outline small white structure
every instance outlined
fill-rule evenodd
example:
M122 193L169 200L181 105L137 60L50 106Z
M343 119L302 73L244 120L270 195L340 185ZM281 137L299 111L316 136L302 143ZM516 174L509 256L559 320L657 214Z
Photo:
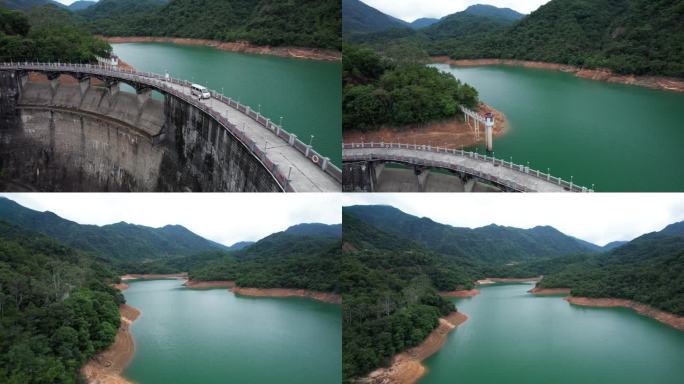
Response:
M119 62L119 58L118 56L113 54L110 58L110 65L113 66L118 66Z
M493 146L493 133L494 121L494 117L492 113L487 113L485 116L485 125L486 147L487 151L492 152Z
M197 84L193 84L192 83L191 88L192 95L197 97L201 100L202 99L210 99L211 95L208 89L207 88Z

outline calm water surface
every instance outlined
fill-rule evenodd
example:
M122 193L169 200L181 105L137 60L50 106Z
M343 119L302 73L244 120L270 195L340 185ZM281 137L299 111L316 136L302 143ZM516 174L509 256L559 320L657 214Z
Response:
M574 75L555 71L504 66L468 67L454 67L444 64L433 65L472 85L479 91L481 99L507 115L511 126L510 132L494 142L495 156L523 164L529 161L532 167L546 172L549 167L553 175L569 180L572 175L577 183L590 187L595 183L597 191L684 191L684 94L576 78Z
M124 375L139 384L165 384L286 383L337 384L341 382L341 313L340 306L296 298L290 299L236 297L226 289L200 290L183 289L179 280L134 281L124 293L127 303L141 310L143 315L131 326L136 345L136 355Z
M612 308L586 308L568 305L560 296L536 297L526 293L533 286L526 284L485 286L479 295L472 298L454 300L459 310L470 318L451 333L442 349L425 362L429 372L419 384L444 384L448 383L471 384L670 384L681 383L684 376L684 333L626 309Z
M293 59L264 55L245 54L223 51L201 46L185 46L168 43L130 43L112 45L115 53L138 70L163 74L167 71L171 76L199 83L218 91L258 110L260 104L262 114L278 123L283 115L283 125L285 129L296 134L305 143L309 143L313 134L313 147L339 166L341 161L341 63Z

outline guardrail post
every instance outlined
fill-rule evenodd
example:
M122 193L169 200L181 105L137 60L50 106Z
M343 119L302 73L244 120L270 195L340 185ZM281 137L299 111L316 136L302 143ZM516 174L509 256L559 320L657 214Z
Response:
M325 171L327 169L330 159L327 157L323 157L321 167L322 170Z
M297 137L298 136L293 133L291 133L289 139L289 145L294 146L297 138Z
M308 157L311 149L312 147L311 145L307 145L306 148L305 152L305 156Z

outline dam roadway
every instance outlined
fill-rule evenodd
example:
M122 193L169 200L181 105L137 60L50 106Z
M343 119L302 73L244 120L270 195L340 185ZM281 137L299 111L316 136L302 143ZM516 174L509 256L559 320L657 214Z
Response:
M213 91L210 99L199 100L191 94L190 82L174 79L153 73L124 70L109 66L96 65L28 63L2 63L0 71L9 71L21 77L16 105L19 109L41 108L69 110L76 113L93 114L92 108L79 111L81 105L85 105L88 91L92 86L89 79L98 79L107 86L106 97L115 97L119 94L118 83L125 83L135 88L139 108L138 115L144 116L143 109L152 109L151 91L156 91L167 97L172 96L197 109L212 119L227 133L240 143L249 154L255 158L262 170L259 174L269 174L273 179L272 186L267 188L250 186L249 190L278 190L290 192L338 192L341 188L341 171L327 158L317 153L314 149L252 109ZM46 75L51 84L53 96L44 98L34 97L27 102L22 92L29 79L28 73L38 73ZM59 87L67 87L54 84L64 74L77 80L81 87L80 97L75 93L76 100L58 101L54 94ZM142 126L136 127L138 132L154 140L164 134L169 128L168 117L165 122L150 126L149 121L139 117ZM217 151L225 132L216 132L215 128L209 127L206 134L208 143L204 143L212 155ZM124 118L119 125L130 127L132 121ZM179 133L166 132L170 140ZM112 119L111 113L102 115L102 119ZM250 172L245 172L244 177L250 178ZM234 169L235 165L230 164L226 168ZM205 125L200 124L200 128L205 129ZM121 105L119 101L115 106Z
M417 184L425 184L427 176L426 170L433 169L447 170L490 183L500 187L504 190L523 192L593 192L586 188L525 166L516 164L499 159L467 151L411 144L393 143L344 143L343 148L343 161L345 165L345 174L344 191L350 191L359 186L354 186L355 181L348 177L352 173L347 166L354 164L362 164L364 169L372 170L369 184L373 185L384 171L384 164L391 163L417 167ZM424 191L426 185L421 185Z

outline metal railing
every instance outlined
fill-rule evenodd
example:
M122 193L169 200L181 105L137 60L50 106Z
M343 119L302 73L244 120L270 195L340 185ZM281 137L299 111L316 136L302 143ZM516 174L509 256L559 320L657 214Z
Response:
M131 81L147 85L179 98L191 104L206 113L221 124L231 135L235 137L258 158L285 191L294 191L288 178L284 174L285 170L281 169L266 156L265 151L243 132L212 108L203 104L191 96L178 91L167 84L171 83L186 87L190 87L192 83L187 81L165 76L150 72L145 72L99 64L37 63L11 63L0 63L0 69L70 72L94 74ZM210 90L212 97L226 105L245 114L261 126L267 129L294 148L319 168L337 181L341 183L342 175L341 169L331 163L329 158L324 157L310 146L300 141L295 134L290 133L250 107L242 104L216 91Z
M428 145L395 143L375 142L367 143L343 143L342 149L362 149L366 148L391 149L401 149L442 154L467 158L493 164L493 165L511 169L511 170L561 187L572 192L594 192L593 190L562 179L529 167L478 153L455 149L450 149L443 147L436 147ZM456 170L489 180L521 192L532 191L528 188L509 180L504 180L495 176L473 169L456 164L410 156L402 156L390 154L383 154L382 160L395 161L412 164L433 167ZM362 156L352 156L343 154L343 161L352 161L373 160Z

